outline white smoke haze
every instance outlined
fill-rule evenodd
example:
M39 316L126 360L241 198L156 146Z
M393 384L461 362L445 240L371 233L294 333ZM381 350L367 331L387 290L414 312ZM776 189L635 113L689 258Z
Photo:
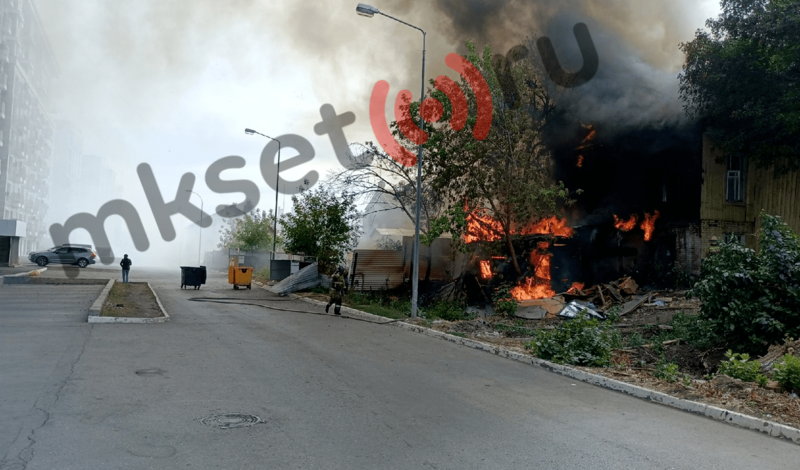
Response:
M60 69L60 77L53 82L51 101L55 115L76 125L83 133L84 153L108 158L124 188L123 194L108 194L106 199L75 208L73 212L93 212L107 200L122 198L134 203L146 226L151 248L145 253L137 253L120 217L111 217L106 224L117 256L125 252L147 263L171 266L196 261L197 242L185 227L192 223L180 215L172 217L179 236L171 243L162 241L136 175L137 164L151 164L165 199L172 200L182 173L193 172L197 178L193 189L202 195L207 214L217 205L242 201L242 194L214 194L204 184L205 169L219 158L237 154L247 159L247 168L223 172L223 179L250 179L261 188L260 209L274 209L275 194L262 179L258 164L266 139L243 134L248 126L273 137L296 133L311 141L316 152L315 160L281 174L286 179L296 179L313 169L323 174L339 165L327 136L314 134L321 104L331 103L339 114L350 111L356 114L356 123L344 129L350 142L376 140L369 123L369 97L376 80L385 79L391 84L389 110L396 92L405 87L418 98L422 39L419 32L380 16L369 19L355 15L356 1L227 0L215 1L140 0L122 3L109 0L34 0ZM378 9L427 30L427 79L443 74L454 75L443 63L447 52L464 52L464 40L473 40L480 49L488 42L499 54L535 35L549 35L565 68L575 70L582 66L571 28L577 22L586 22L600 54L600 68L594 80L573 92L570 104L585 120L629 122L631 126L651 121L667 122L682 117L676 78L683 60L677 44L691 39L695 30L718 11L717 1L529 0L403 0L375 3ZM211 250L219 239L216 229L203 229L203 250ZM63 223L70 214L50 214L51 222ZM284 150L282 161L292 156L292 150Z

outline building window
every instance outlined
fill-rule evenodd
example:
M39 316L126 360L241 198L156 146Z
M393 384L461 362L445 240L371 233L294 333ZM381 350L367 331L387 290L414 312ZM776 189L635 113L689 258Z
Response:
M743 156L728 156L727 161L726 184L726 202L744 202L745 184L745 160Z
M725 235L725 241L726 243L730 243L735 242L741 245L745 245L745 234L728 233L726 234Z

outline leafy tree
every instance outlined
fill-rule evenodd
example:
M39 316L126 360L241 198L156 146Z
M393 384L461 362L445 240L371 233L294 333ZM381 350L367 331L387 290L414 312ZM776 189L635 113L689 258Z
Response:
M397 210L406 216L412 223L416 223L416 195L417 167L404 165L377 148L373 142L368 141L363 144L354 144L360 147L360 151L351 157L352 164L341 171L332 174L328 183L337 190L346 191L362 203L368 203L364 215L367 216L381 212ZM431 224L441 212L443 204L440 195L431 187L431 176L423 171L422 178L420 225L421 238L425 236L431 228ZM398 140L409 141L399 129L397 121L393 121L390 126L392 132ZM383 204L368 204L379 198Z
M275 219L273 212L261 211L255 209L250 212L240 217L227 219L227 226L220 231L221 236L218 248L237 248L247 251L271 251L273 247L273 231ZM278 243L282 242L278 237Z
M505 78L516 81L516 93L513 99L504 98L502 88L493 68L491 49L487 46L480 58L472 44L468 43L470 61L481 71L492 92L493 113L492 126L487 138L481 141L475 139L472 130L476 120L478 99L468 85L461 83L470 107L468 126L456 132L448 124L431 126L427 160L425 166L433 187L448 203L447 212L431 225L439 230L449 230L457 243L465 232L470 218L501 238L510 255L517 274L522 275L515 251L514 240L523 233L525 226L556 215L560 204L570 203L569 192L562 183L553 181L551 170L551 155L543 141L543 131L555 108L544 86L543 75L532 60L528 58L516 62L508 68ZM445 114L453 112L444 94L435 90L432 95L445 103Z
M726 152L746 155L762 167L774 165L777 172L800 168L800 90L797 85L800 81L800 0L721 0L722 12L718 18L707 20L706 25L710 31L697 30L693 41L680 44L686 57L683 72L679 75L681 96L688 114L704 118L713 126L716 140Z
M351 194L343 193L338 195L325 186L319 185L310 190L305 190L292 198L294 208L292 212L283 215L280 221L285 239L285 251L317 257L320 271L328 274L333 272L338 264L344 262L347 253L356 247L361 231L361 216Z
M716 332L721 341L727 341L738 350L754 353L764 353L770 344L779 344L784 337L800 337L800 239L780 218L762 213L762 227L759 234L760 253L734 242L721 244L719 252L704 260L700 280L690 292L703 301L701 315Z

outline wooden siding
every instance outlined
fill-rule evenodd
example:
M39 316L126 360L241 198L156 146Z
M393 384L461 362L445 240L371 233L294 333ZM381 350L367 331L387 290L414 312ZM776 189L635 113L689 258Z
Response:
M726 202L726 164L715 162L722 152L714 147L713 140L706 134L703 138L703 183L701 201L701 219L703 223L703 241L706 246L711 236L718 236L734 228L745 232L748 246L755 246L756 240L755 235L760 227L759 215L762 210L771 215L778 215L796 232L800 232L800 172L794 172L778 177L773 176L772 169L760 169L748 163L746 175L745 202L741 204Z

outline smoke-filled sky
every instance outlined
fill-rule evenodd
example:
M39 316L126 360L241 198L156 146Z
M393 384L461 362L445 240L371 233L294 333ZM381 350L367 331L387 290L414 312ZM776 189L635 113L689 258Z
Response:
M390 107L397 91L405 87L419 96L421 33L384 17L365 18L355 14L356 1L323 0L138 0L124 3L108 0L34 0L60 68L60 76L53 84L53 108L58 118L72 121L83 133L84 153L103 156L110 160L125 188L125 195L107 194L107 200L123 197L135 204L146 226L152 250L165 249L141 189L135 169L139 163L150 163L167 202L173 198L182 173L191 172L197 176L194 190L202 195L209 214L217 204L242 201L242 194L214 194L203 183L207 166L229 154L245 157L248 167L223 173L225 179L246 178L261 188L260 208L273 208L275 195L262 179L258 164L266 139L243 134L247 126L269 135L298 134L311 141L316 153L315 160L281 174L287 179L296 179L313 169L323 175L338 164L327 136L316 136L313 126L320 121L319 106L331 103L338 113L354 112L357 121L344 129L349 142L375 140L368 118L369 97L376 80L385 79L391 84ZM464 52L464 40L471 39L480 47L489 42L495 52L503 53L532 35L546 35L552 38L564 68L578 69L582 63L571 31L575 22L587 23L600 57L600 68L594 80L573 92L570 104L586 120L612 120L628 125L677 119L682 113L677 97L677 79L683 57L677 47L720 10L716 0L395 0L374 4L384 12L427 30L427 79L449 71L443 63L447 52ZM115 251L135 251L128 237L111 240ZM210 229L204 231L204 247L210 249L219 235ZM92 207L75 207L74 212L95 211L105 200ZM172 218L178 228L189 222L180 215ZM72 214L51 214L55 223ZM283 161L293 156L292 149L282 153ZM122 222L114 217L107 225Z

